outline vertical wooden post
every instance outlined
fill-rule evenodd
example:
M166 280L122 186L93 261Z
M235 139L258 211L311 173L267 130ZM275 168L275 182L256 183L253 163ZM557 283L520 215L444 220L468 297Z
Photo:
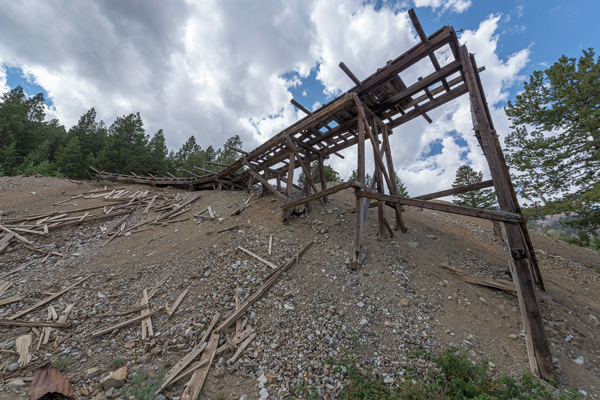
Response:
M538 261L527 229L526 222L521 222L520 225L522 239L527 250L527 254L532 268L536 283L540 288L541 290L545 290L542 276L539 267ZM491 129L495 147L502 164L505 176L510 177L509 172L500 144L497 133L493 124L485 96L485 94L482 89L480 93L485 107L486 115L489 121ZM520 214L521 210L515 190L511 180L508 178L508 186L516 211ZM477 84L481 89L482 87L481 82L476 62L474 57L471 53L470 58ZM477 138L482 142L481 141L480 137Z
M356 220L354 240L351 250L351 254L350 269L357 269L362 263L363 232L365 215L363 212L363 206L367 199L357 196L356 197ZM365 154L364 131L365 128L363 119L359 117L357 120L357 133L358 137L357 150L357 170L358 180L361 184L365 185Z
M378 233L380 238L385 238L385 201L378 201L377 205L378 209ZM374 154L375 166L374 179L376 180L377 190L379 193L384 194L384 187L382 169L383 166L378 163ZM378 131L378 126L375 118L371 118L371 128L376 139L379 136ZM379 153L381 158L381 153L386 151L382 147L380 150L380 146L376 142L372 142L373 152Z
M382 137L382 145L385 151L386 160L388 172L393 178L393 185L389 189L391 194L397 196L398 194L396 189L395 182L396 173L394 169L392 156L391 149L389 142L389 134L388 129L390 129L386 127L381 131ZM396 222L397 229L400 229L402 233L407 233L407 229L403 221L401 213L401 207L399 204L395 204L394 206Z
M311 188L314 184L312 180L311 169L310 160L311 162L311 153L309 150L305 150L305 155L304 159L299 160L304 166L303 168L305 172L305 182L306 196L311 196ZM312 209L309 201L304 205L309 213L313 210Z
M295 153L290 148L290 156L289 160L287 177L286 196L286 202L289 202L293 200L292 196L293 184L295 165ZM283 211L283 220L285 221L292 215L293 209L291 208Z
M327 188L325 173L324 163L324 159L322 155L319 155L318 166L321 183L321 190L326 190ZM328 197L326 196L322 198L326 204L328 201Z
M530 368L533 373L547 380L556 377L551 354L542 319L541 312L532 276L526 248L523 244L521 228L517 225L505 223L505 229L511 256L514 264L514 278L520 302L520 309L524 328ZM470 96L472 109L480 131L482 148L487 159L501 211L517 212L509 187L510 176L506 175L499 153L493 138L492 128L485 110L486 106L481 95L482 90L477 81L472 63L465 45L460 47L460 57L463 68L463 72Z

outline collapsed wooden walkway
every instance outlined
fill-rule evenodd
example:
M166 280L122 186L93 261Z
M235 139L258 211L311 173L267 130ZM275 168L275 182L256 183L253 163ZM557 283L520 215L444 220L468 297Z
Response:
M410 9L409 14L421 42L361 82L342 62L340 66L356 86L312 113L292 100L307 116L282 131L249 153L237 148L241 158L217 173L196 168L201 172L186 171L190 178L120 175L97 171L96 178L157 186L169 186L199 190L205 189L224 190L249 189L254 183L262 185L264 193L270 192L283 200L283 219L288 220L298 206L303 205L310 211L310 201L326 202L328 195L347 188L354 188L356 196L356 225L351 250L351 266L358 269L363 259L363 228L367 212L373 200L378 210L379 236L395 235L386 217L386 206L391 207L397 229L406 232L400 205L415 206L504 222L510 253L510 264L519 299L531 371L545 379L554 378L554 368L535 288L537 284L543 291L543 282L535 254L490 114L474 57L458 40L454 28L446 26L429 36L425 34L414 12ZM488 162L492 179L483 183L457 188L409 199L398 196L394 182L394 170L389 138L395 128L420 117L432 122L427 113L465 94L469 95L475 134ZM327 189L323 161L333 156L342 157L338 152L352 146L357 146L357 179ZM482 210L430 201L437 198L492 186L495 190L501 211ZM429 63L433 72L408 86L399 75L418 63ZM369 188L365 184L365 162L368 141L371 145L375 165L373 183ZM435 54L439 50L448 50L453 59L442 67ZM304 173L305 183L302 188L293 183L297 168ZM311 172L311 164L315 160L318 168ZM314 183L318 174L320 183Z

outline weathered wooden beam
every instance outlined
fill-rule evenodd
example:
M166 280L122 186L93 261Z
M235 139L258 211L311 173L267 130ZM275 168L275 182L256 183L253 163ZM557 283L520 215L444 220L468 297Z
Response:
M361 85L361 82L349 68L342 62L340 62L339 66L350 79L354 82L357 87Z
M413 199L428 200L459 194L468 192L475 191L490 187L493 187L493 180L487 180L473 184L445 190L419 196L413 197Z
M290 259L283 264L269 276L269 277L254 294L247 299L240 307L215 329L215 333L223 333L243 315L249 307L262 297L262 296L269 288L273 286L280 276L289 268L297 262L302 255L306 252L313 242L310 242L304 246Z
M307 202L313 201L325 196L328 196L335 193L348 188L356 187L354 180L348 181L313 194L302 198L297 200L291 201L280 207L284 210L304 204Z
M527 249L524 245L520 225L505 224L505 230L514 268L513 278L517 286L518 293L530 368L533 373L546 380L554 379L555 373L551 352L545 331L540 308L527 255ZM513 213L517 212L516 206L511 195L509 184L510 176L506 175L499 149L494 142L492 126L486 112L486 105L481 94L483 90L477 81L475 71L466 47L463 44L460 48L460 58L463 65L463 70L470 97L473 114L480 133L482 148L487 159L501 210Z
M365 190L357 190L355 195L362 197L394 203L434 210L452 213L496 221L504 222L510 224L518 224L522 217L520 214L502 211L494 211L462 206L457 205L426 200L420 200L412 198L406 198L382 194L364 191Z
M250 174L258 181L262 184L265 189L271 192L284 201L287 199L284 195L271 185L251 167L249 163L245 165L247 165L250 169Z
M410 18L420 39L423 43L427 43L428 39L416 15L415 11L411 8L408 12ZM429 55L431 61L433 65L436 70L440 70L440 65L434 53L432 51ZM445 79L442 82L442 83L447 92L451 89Z

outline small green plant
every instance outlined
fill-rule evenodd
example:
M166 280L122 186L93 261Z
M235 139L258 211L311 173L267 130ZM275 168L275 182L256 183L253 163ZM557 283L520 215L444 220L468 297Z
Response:
M71 363L71 359L66 357L59 358L61 359L56 360L52 363L52 367L58 369L62 372L68 371L67 370Z
M505 376L496 379L488 373L488 360L485 359L479 362L471 362L464 352L460 352L455 348L451 348L437 355L427 352L414 352L411 356L427 360L435 364L436 368L427 376L423 378L417 378L413 376L399 384L399 389L391 389L375 376L371 369L359 366L355 351L345 351L339 359L332 359L328 362L337 368L336 372L345 372L350 383L337 395L338 399L347 400L362 399L385 400L471 399L484 400L544 400L549 399L570 400L582 397L570 389L562 393L554 393L549 386L530 373L525 373L518 380Z
M223 394L219 394L215 399L216 400L226 400L226 398Z
M119 368L125 365L126 364L126 360L122 358L114 358L111 364L114 369Z
M297 386L290 388L290 393L283 398L289 400L293 399L302 398L306 400L314 400L318 399L318 394L316 388L313 386L300 385L302 386Z
M123 386L121 397L127 400L157 400L156 391L160 386L168 368L162 368L155 377L150 377L147 370L142 367L131 373L129 377L129 383Z

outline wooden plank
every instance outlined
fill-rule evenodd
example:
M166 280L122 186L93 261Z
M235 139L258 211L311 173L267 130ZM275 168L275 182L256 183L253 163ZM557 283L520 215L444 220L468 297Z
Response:
M169 320L176 310L187 293L189 289L185 289L178 297L175 301L172 306L169 307L167 303L165 307L168 317Z
M93 275L89 275L85 277L70 285L64 289L58 292L35 304L27 309L16 314L8 318L10 320L14 320L46 304L65 293L76 286L78 286Z
M356 190L357 196L394 203L423 208L480 218L504 222L510 224L518 224L522 217L520 214L510 212L487 210L469 207L460 206L455 204L451 204L411 198L405 198L382 194L369 192L362 190Z
M361 82L351 70L342 62L340 62L339 65L340 69L342 69L347 76L354 82L357 87L361 85Z
M514 282L483 277L476 276L467 274L458 268L452 267L446 264L441 264L441 266L451 271L460 279L468 283L494 288L509 292L514 294L517 290Z
M393 160L392 153L389 140L389 132L391 132L387 126L383 126L381 131L382 141L382 146L384 147L385 151L386 162L388 170L395 180L396 172L393 165ZM400 229L402 233L407 233L407 229L405 225L402 216L402 212L400 204L394 204L393 207L394 207L396 224L397 229ZM398 194L394 179L394 187L390 189L390 193L397 196Z
M192 349L179 361L171 368L165 376L162 383L160 387L155 393L157 395L172 383L176 377L178 377L183 370L200 354L204 351L208 344L204 341L205 342L201 342Z
M180 400L196 400L200 393L215 355L217 348L220 334L212 334L205 351L202 356L201 361L206 361L206 364L199 369L195 370Z
M230 365L236 364L235 363L249 344L254 340L257 334L255 332L242 343L234 354L229 360Z
M303 247L290 259L271 274L268 279L247 301L243 303L241 307L225 320L216 330L217 333L222 333L239 319L251 305L255 303L270 287L274 285L278 278L289 268L296 263L299 258L306 252L313 242L310 242Z
M148 337L153 337L153 331L150 318L145 318L147 319L142 319L141 324L142 336L142 340L144 340ZM147 290L143 288L143 295L140 304L143 308L141 310L141 315L146 317L149 313L148 296Z
M0 306L13 303L21 300L22 298L21 296L16 295L12 296L3 298L0 298Z
M0 326L9 326L32 327L40 327L63 328L68 328L71 324L67 322L38 321L18 321L10 319L0 319Z
M141 315L134 318L117 324L107 328L101 330L94 333L89 336L90 338L94 338L116 330L136 323L141 321L146 318L148 318L164 310L164 307L160 307L155 310L150 312L146 315Z
M263 187L271 192L281 199L285 201L286 197L275 188L268 183L265 179L252 169L250 169L249 173L257 180L263 185Z
M269 266L273 269L277 269L279 267L278 266L265 259L250 251L246 249L241 246L238 246L238 249L252 256L265 264Z
M34 263L35 261L36 260L32 260L28 262L13 270L6 273L2 275L0 275L0 279L11 275L17 272Z
M355 186L355 180L351 180L335 186L333 186L325 190L319 191L309 196L304 197L298 200L295 200L285 204L281 208L285 210L291 207L295 207L310 201L316 200L322 197L328 196L335 193L345 189L350 188Z
M522 240L522 232L519 225L505 223L505 230L512 260L514 264L514 273L513 278L517 287L520 304L521 315L524 329L530 368L533 373L546 380L555 378L555 372L550 349L543 323L541 311L534 286L530 263L527 257L527 249ZM505 174L502 157L500 157L501 149L497 148L494 142L492 128L485 110L486 106L481 95L483 91L476 78L474 68L465 45L460 47L460 57L463 64L463 71L470 96L474 121L478 126L481 138L482 148L487 159L501 210L513 213L517 210L510 191L510 176Z
M413 197L413 199L428 200L459 194L482 189L490 187L493 187L493 182L491 179L473 184L445 190L419 196Z

